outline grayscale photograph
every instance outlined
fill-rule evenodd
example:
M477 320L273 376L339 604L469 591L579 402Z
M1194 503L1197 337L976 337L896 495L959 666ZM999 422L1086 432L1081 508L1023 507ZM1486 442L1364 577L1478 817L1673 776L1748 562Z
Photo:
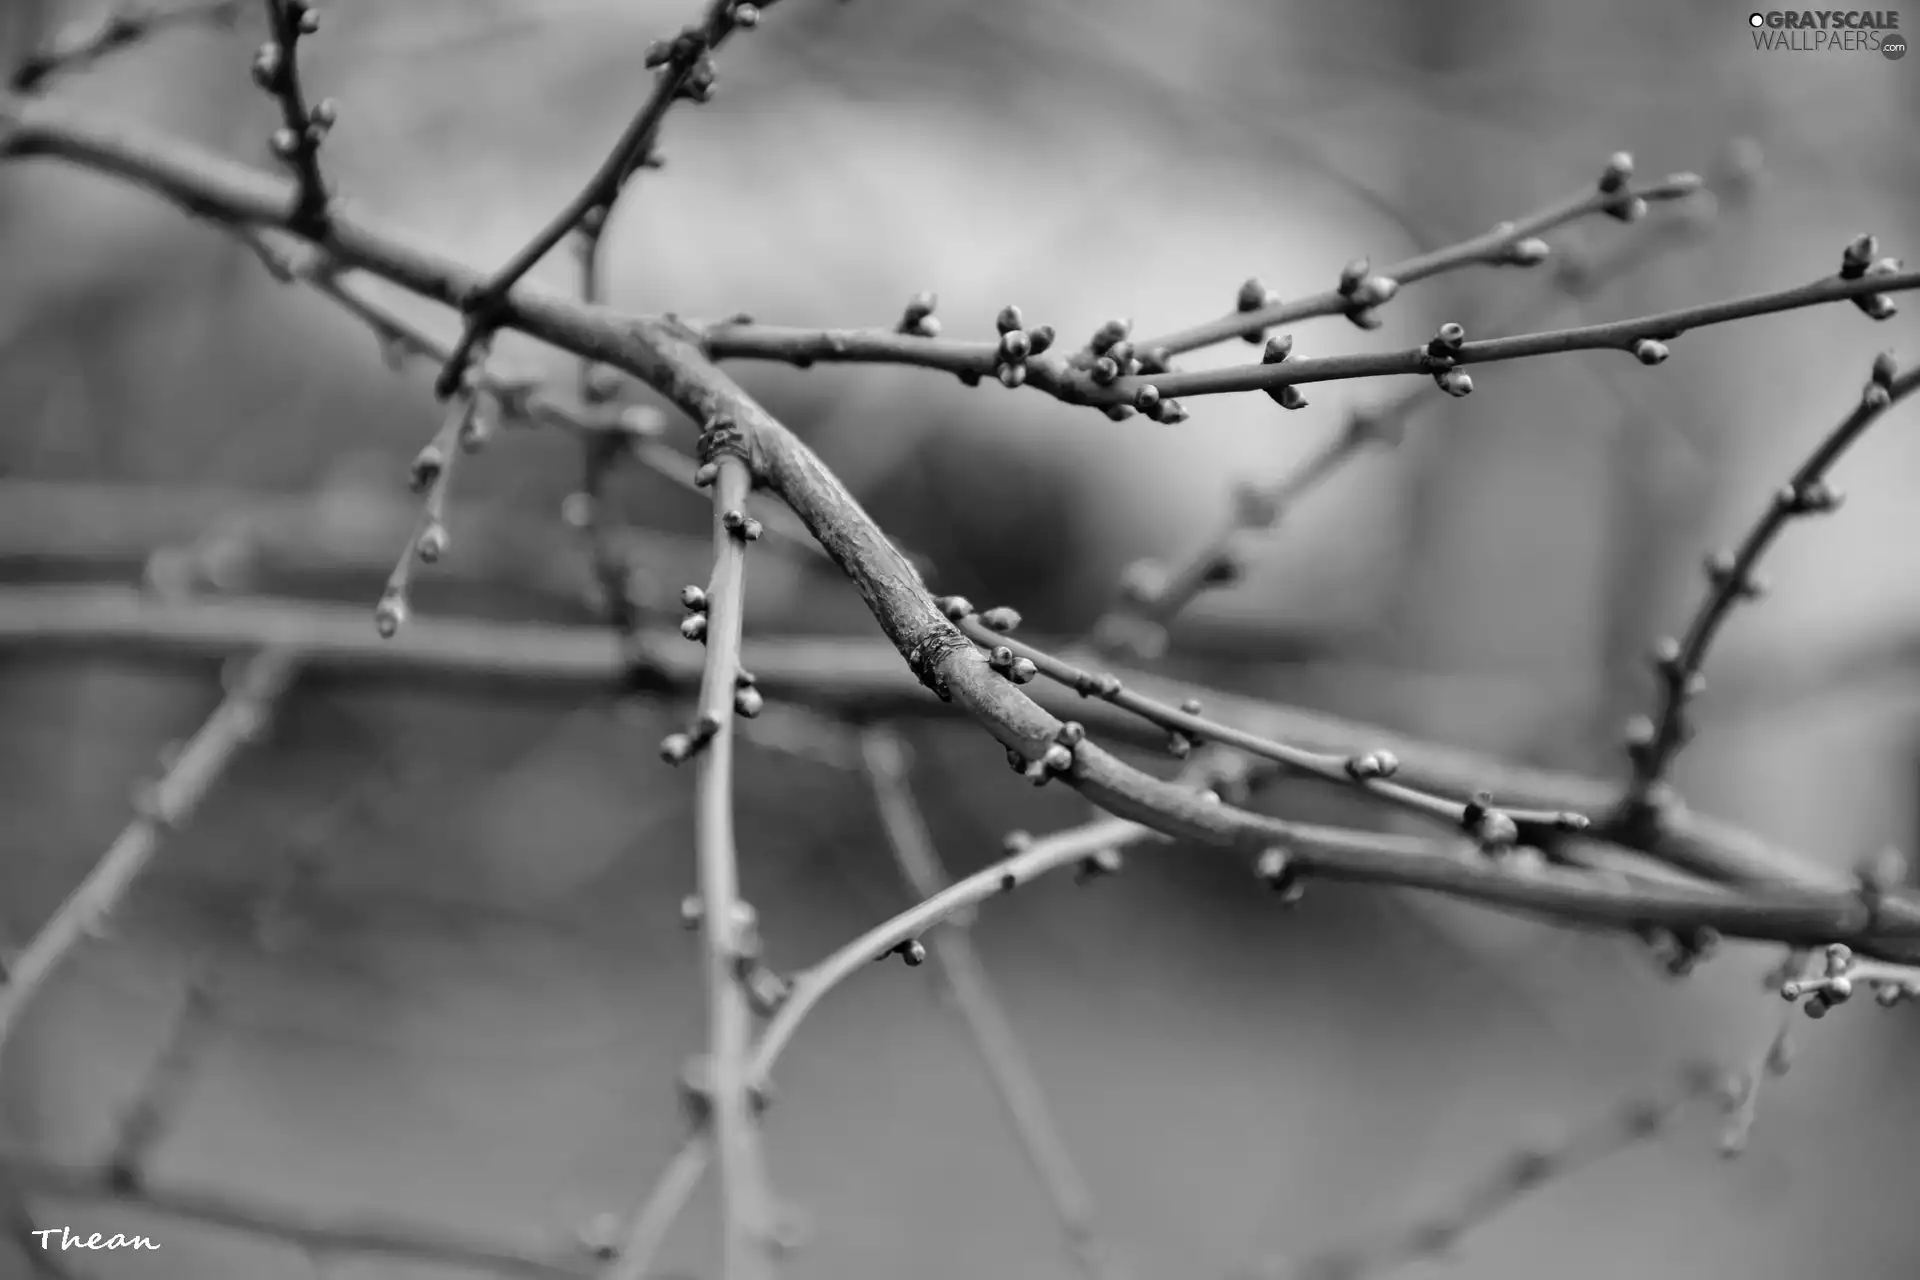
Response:
M1702 0L0 0L0 1280L1916 1280L1920 1263L1920 297L1920 57L1907 58L1920 10L1765 11Z

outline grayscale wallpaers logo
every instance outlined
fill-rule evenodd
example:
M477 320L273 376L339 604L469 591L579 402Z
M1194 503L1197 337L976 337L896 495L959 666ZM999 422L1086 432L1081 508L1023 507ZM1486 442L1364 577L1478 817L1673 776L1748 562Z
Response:
M1908 44L1899 29L1899 11L1756 11L1749 14L1748 21L1756 50L1807 52L1876 52L1892 61L1904 57Z

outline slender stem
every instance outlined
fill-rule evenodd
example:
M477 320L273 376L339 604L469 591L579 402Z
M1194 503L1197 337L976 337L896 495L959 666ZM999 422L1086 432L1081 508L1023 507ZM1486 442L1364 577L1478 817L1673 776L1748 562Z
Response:
M1703 671L1711 646L1736 605L1759 595L1763 588L1755 576L1759 563L1778 536L1797 518L1824 513L1837 505L1837 496L1826 487L1826 477L1845 452L1894 405L1920 389L1920 366L1895 377L1890 358L1866 385L1859 403L1823 438L1774 495L1732 553L1707 561L1708 588L1681 638L1658 657L1659 710L1642 739L1632 744L1633 778L1629 803L1645 803L1691 735L1687 707L1703 685Z
M276 139L276 151L296 176L295 199L288 217L290 226L306 234L319 235L325 232L329 196L318 162L320 142L326 128L325 117L316 115L307 102L299 71L298 48L308 29L304 24L312 13L309 0L265 0L273 53L273 65L262 69L262 84L275 99L281 111L282 127Z
M1642 339L1669 340L1695 329L1815 306L1920 288L1920 271L1898 271L1847 279L1835 274L1798 286L1606 323L1462 343L1451 359L1459 365L1501 362L1584 350L1631 350ZM1088 387L1085 404L1129 404L1141 386L1153 384L1163 396L1186 396L1272 389L1315 382L1431 373L1434 365L1425 347L1405 351L1291 359L1278 363L1120 378L1107 388Z
M715 567L707 592L707 658L698 698L698 731L705 739L696 758L696 817L698 876L704 913L705 971L708 1011L711 1125L719 1161L724 1280L750 1280L771 1273L765 1238L767 1207L762 1190L764 1175L745 1068L752 1030L751 1008L740 975L745 933L753 928L739 890L733 823L734 700L741 672L740 652L745 596L745 540L740 528L752 476L740 457L721 455L714 490Z
M86 67L112 53L129 47L166 28L202 25L233 27L239 15L240 0L188 0L173 7L122 3L89 28L61 34L56 41L26 57L11 73L10 84L15 92L28 93L42 89L54 77Z
M1159 574L1145 598L1124 597L1093 625L1090 635L1103 652L1130 651L1155 658L1167 642L1167 624L1209 586L1237 578L1236 548L1249 536L1277 525L1303 498L1371 444L1392 446L1404 436L1412 418L1437 400L1424 390L1412 389L1384 403L1350 411L1344 428L1286 473L1274 479L1239 485L1215 531L1199 546ZM1682 204L1596 260L1560 257L1536 297L1485 327L1500 330L1534 322L1549 306L1591 294L1600 285L1699 238L1713 223L1703 212L1714 205ZM1736 202L1748 195L1749 176L1730 172L1714 182ZM1520 223L1510 235L1536 234L1552 225L1535 219L1530 225ZM1384 273L1405 280L1403 264Z
M938 610L913 565L900 554L816 456L705 358L699 334L673 321L618 317L522 286L505 301L499 322L580 356L617 365L645 381L697 421L727 417L751 445L757 477L781 496L859 588L871 611L921 682L973 715L1003 745L1035 760L1053 745L1063 726L998 674ZM0 98L0 154L50 154L146 185L214 221L285 227L285 184L174 141L96 123L83 115L31 101ZM1148 821L1163 832L1250 851L1290 837L1295 829L1224 805L1211 806L1131 769L1090 743L1081 743L1062 778L1116 815ZM1627 343L1632 336L1669 336L1686 328L1919 286L1920 272L1824 280L1794 289L1601 326L1462 345L1462 359L1483 361ZM423 296L458 308L485 288L484 277L394 234L336 215L325 246L344 265L365 269ZM1681 865L1712 866L1719 874L1806 886L1833 884L1836 877L1807 859L1780 860L1760 853L1751 840L1712 850L1658 833L1643 847ZM1515 889L1515 880L1422 855L1404 867L1415 883L1461 892L1469 883L1502 903L1570 903L1571 885ZM1255 367L1248 385L1427 370L1429 357L1423 349L1404 355L1359 355ZM1318 842L1304 872L1385 875L1387 863L1354 857L1346 841ZM1807 887L1824 905L1814 915L1794 918L1794 928L1814 928L1817 917L1858 926L1857 912L1840 910L1840 898ZM1920 919L1920 909L1902 899L1883 907L1882 917ZM1225 389L1243 374L1229 370L1170 377L1227 380L1207 389ZM1625 913L1628 903L1615 900L1605 913Z
M1206 741L1234 748L1329 782L1354 786L1392 805L1457 829L1491 844L1510 843L1529 830L1584 830L1589 820L1577 813L1493 807L1490 791L1466 803L1391 779L1398 770L1397 756L1377 750L1348 754L1320 752L1246 731L1200 714L1201 700L1189 696L1179 708L1140 693L1111 673L1096 673L982 625L975 617L961 618L961 630L983 648L1001 648L1034 664L1039 673L1090 699L1097 698L1192 741ZM1489 838L1498 829L1499 840Z
M1635 199L1651 202L1685 199L1700 187L1699 178L1680 174L1659 183L1610 193L1591 186L1561 199L1532 214L1451 245L1380 268L1378 274L1403 286L1471 265L1511 262L1516 245L1566 224L1622 206ZM1305 319L1342 314L1353 306L1349 298L1335 289L1307 297L1230 315L1167 334L1137 341L1138 349L1176 354L1203 348L1254 331Z
M1110 1280L1118 1274L1096 1232L1093 1194L1065 1142L1035 1073L998 998L969 934L956 927L930 934L930 948L956 1006L964 1020L1021 1145L1054 1210L1076 1264L1089 1280ZM861 737L862 759L892 854L910 888L922 900L936 896L951 884L911 788L906 745L889 730L871 729Z
M212 655L272 645L300 645L307 665L332 671L485 682L489 687L606 688L630 673L652 688L694 688L702 668L677 631L642 632L625 647L602 629L424 619L390 642L372 635L359 608L284 600L209 600L170 602L120 588L0 588L0 646L38 644L136 649L143 654ZM1402 775L1438 792L1488 785L1517 802L1550 808L1599 809L1617 796L1617 786L1605 780L1523 766L1370 725L1202 688L1184 687L1145 673L1115 669L1125 685L1160 700L1196 695L1213 711L1212 719L1347 755L1385 749L1402 759ZM772 639L745 646L746 664L769 697L799 701L857 717L953 714L874 648L854 640ZM1842 889L1851 882L1837 871L1822 876L1791 853L1708 815L1685 810L1665 816L1659 830L1606 832L1604 837L1703 878L1732 885ZM1076 718L1117 740L1156 744L1160 733L1146 722L1052 684L1033 685L1034 696L1054 715Z
M712 1148L708 1132L704 1128L691 1135L675 1153L635 1215L613 1261L598 1280L646 1280L676 1218L685 1207L704 1176Z
M1298 1260L1274 1258L1236 1272L1237 1280L1318 1280L1335 1275L1345 1280L1370 1280L1414 1262L1446 1253L1466 1234L1539 1189L1662 1134L1681 1107L1716 1091L1723 1074L1706 1064L1689 1064L1674 1082L1659 1091L1630 1097L1554 1142L1512 1150L1467 1184L1448 1208L1381 1231L1371 1237Z
M709 51L719 46L733 29L735 0L710 0L701 25L675 40L650 94L584 186L467 301L468 319L438 379L437 390L443 397L452 393L477 342L499 323L501 307L510 291L589 215L605 216L626 179L641 165L670 106L685 94Z
M8 967L7 982L0 989L0 1046L8 1039L28 1003L82 940L99 929L155 855L166 831L186 820L246 744L259 733L264 717L297 674L302 660L292 649L274 647L246 661L220 705L180 751L159 782L142 798L139 813L115 840L98 863Z

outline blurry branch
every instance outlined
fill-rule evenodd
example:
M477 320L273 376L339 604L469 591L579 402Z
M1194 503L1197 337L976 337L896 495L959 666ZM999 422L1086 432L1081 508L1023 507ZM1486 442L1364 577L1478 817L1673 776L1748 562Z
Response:
M577 436L603 469L609 455L621 453L691 493L698 490L694 477L698 464L660 439L665 429L664 415L649 406L611 404L604 379L589 379L593 394L584 394L578 404L571 403L530 379L481 368L468 370L469 385L490 398L505 426L553 427ZM289 252L249 226L231 227L232 233L255 254L277 282L310 286L371 330L389 367L398 369L410 359L424 359L443 366L453 358L454 349L378 303L359 294L341 279L340 269L323 254ZM819 546L785 509L770 511L764 523L782 546L820 556ZM605 548L605 554L627 554L628 545Z
M7 968L5 985L0 987L0 1046L4 1044L28 1002L81 941L97 932L156 853L164 833L186 819L243 748L255 739L275 704L298 673L302 661L296 649L271 645L244 662L229 682L227 696L197 732L177 752L159 781L135 797L138 814L88 875Z
M109 1178L115 1187L134 1188L143 1183L145 1167L154 1149L163 1139L191 1082L205 1036L214 1024L220 974L218 948L210 948L193 961L182 1000L158 1052L120 1116L106 1163Z
M749 1066L750 1076L761 1088L805 1019L829 993L877 961L898 955L911 964L923 962L926 952L918 936L989 897L1006 892L1048 870L1110 857L1128 845L1165 839L1144 825L1104 816L1085 825L1022 844L1019 852L943 890L940 894L884 922L791 977L779 1003L754 1046ZM605 1280L638 1280L642 1262L656 1249L668 1226L690 1196L711 1157L712 1143L706 1131L696 1131L676 1154L642 1207L628 1245L643 1241L648 1251L608 1275Z
M1764 1080L1786 1074L1792 1063L1792 1044L1793 1010L1787 1010L1782 1015L1762 1052L1729 1082L1731 1104L1719 1141L1721 1153L1731 1158L1744 1152L1757 1119Z
M704 1176L711 1148L703 1130L697 1130L676 1152L636 1212L599 1280L646 1280L675 1220L694 1194Z
M1629 1098L1555 1142L1516 1149L1472 1182L1450 1207L1352 1244L1331 1249L1298 1261L1278 1257L1241 1270L1235 1280L1370 1280L1414 1261L1448 1255L1465 1235L1540 1188L1662 1134L1683 1105L1723 1090L1724 1074L1707 1064L1689 1064L1676 1081L1661 1091Z
M629 588L630 578L614 537L617 525L610 497L611 480L624 451L617 437L588 435L582 439L581 487L570 519L583 533L587 556L606 615L616 630L627 631L637 624L638 607ZM580 279L580 299L587 305L603 305L606 300L602 277L602 245L617 193L604 206L589 212L576 229L575 253ZM617 393L617 384L589 360L579 361L577 389L582 405L590 408L610 402ZM818 549L810 539L801 539L798 545Z
M1167 567L1141 560L1128 567L1121 585L1121 600L1093 623L1089 637L1099 652L1151 659L1163 656L1168 640L1167 624L1207 588L1233 583L1242 572L1237 547L1246 534L1271 529L1299 502L1372 444L1397 444L1398 435L1385 417L1363 411L1351 413L1344 428L1285 475L1266 482L1243 482L1234 488L1217 531L1194 552Z
M578 1280L592 1273L584 1261L546 1257L504 1246L370 1218L328 1218L292 1210L280 1210L209 1190L144 1187L133 1189L118 1184L108 1172L91 1173L14 1155L0 1155L0 1172L26 1194L103 1209L134 1210L285 1244L316 1256L381 1256L529 1280Z
M120 4L97 16L92 23L76 23L58 32L47 46L29 55L13 69L9 83L14 92L29 93L44 88L53 77L83 69L111 54L170 27L210 25L231 29L239 21L240 0L190 0L172 5L144 4Z
M109 1177L116 1188L132 1189L144 1184L146 1163L173 1121L192 1079L206 1036L216 1021L231 944L217 939L205 944L190 966L184 997L160 1048L127 1106L122 1110L106 1165ZM289 900L303 881L307 864L299 851L283 858L272 879L250 909L255 937L270 934L287 912ZM363 797L352 795L342 809Z
M603 688L624 678L641 688L686 689L698 679L699 664L678 634L641 633L626 645L600 629L423 621L388 643L371 634L359 609L283 602L217 601L173 604L114 589L0 588L0 645L117 643L148 651L219 654L255 646L298 645L305 665L322 669L405 672L561 687ZM1819 942L1853 936L1868 923L1868 911L1843 874L1800 870L1798 860L1740 830L1696 814L1676 811L1641 851L1702 876L1764 891L1771 905L1677 884L1664 899L1462 856L1453 846L1422 839L1336 832L1247 815L1242 821L1262 834L1259 849L1297 837L1299 874L1423 887L1523 911L1543 910L1592 923L1715 924L1740 937L1781 922ZM1219 720L1334 752L1389 751L1403 761L1403 773L1439 791L1491 784L1518 803L1577 810L1602 808L1619 788L1605 781L1517 766L1362 724L1129 673L1127 681L1153 695L1203 697ZM941 707L895 668L880 668L857 642L818 640L745 645L743 656L760 690L861 717L935 712ZM1110 727L1117 735L1142 729L1132 717L1099 720L1100 704L1042 686L1042 704ZM1885 938L1920 937L1920 914L1897 898L1880 906L1876 928ZM1208 813L1230 808L1196 801Z
M930 934L932 956L983 1060L1022 1147L1046 1193L1079 1268L1090 1280L1105 1280L1117 1274L1096 1233L1093 1195L1067 1148L1040 1085L991 984L961 916L949 920L955 927ZM861 745L865 770L895 862L916 898L931 899L951 884L910 785L911 758L904 742L890 730L874 729L863 735Z
M201 590L256 591L276 577L377 579L391 568L393 546L409 539L418 507L400 501L353 466L323 479L316 490L302 493L0 479L0 561L43 561L82 578L135 570L161 595L176 598ZM587 599L590 587L572 542L556 524L499 506L464 503L449 514L448 528L464 553L445 562L439 578L453 583L530 592L575 607ZM709 553L704 542L671 533L650 531L620 538L631 573L664 583L681 583ZM679 606L665 589L644 597L646 607L659 613Z

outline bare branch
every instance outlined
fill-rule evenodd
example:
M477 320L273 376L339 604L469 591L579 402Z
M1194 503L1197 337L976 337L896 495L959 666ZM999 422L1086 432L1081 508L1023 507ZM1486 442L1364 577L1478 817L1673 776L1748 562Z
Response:
M1611 157L1597 183L1516 221L1504 222L1479 236L1372 271L1363 258L1348 266L1337 289L1288 303L1260 298L1256 289L1244 289L1235 312L1212 321L1135 344L1141 351L1180 354L1239 336L1252 343L1263 342L1267 328L1311 318L1347 314L1362 328L1375 328L1380 322L1370 313L1404 286L1472 265L1536 265L1550 257L1550 249L1538 236L1587 217L1603 214L1622 222L1639 221L1650 204L1682 200L1698 191L1703 183L1696 174L1677 174L1645 187L1630 186L1634 162L1625 152Z
M10 1036L27 1004L79 943L99 929L152 859L166 831L184 822L239 752L260 732L265 717L299 671L300 659L296 650L275 646L249 659L234 676L225 699L196 733L181 748L158 783L137 797L138 814L88 875L8 967L7 982L0 989L0 1045Z
M1117 1273L1095 1230L1096 1209L1090 1189L1067 1148L1033 1070L1000 1003L969 935L958 928L931 933L931 952L974 1041L1024 1151L1046 1193L1079 1269L1091 1280L1109 1280ZM891 852L911 890L922 899L934 898L951 884L911 789L906 745L890 731L875 729L862 735L862 758Z
M1450 1207L1353 1244L1326 1251L1300 1261L1274 1258L1238 1273L1242 1280L1370 1280L1414 1261L1450 1253L1464 1235L1542 1187L1662 1134L1683 1105L1719 1090L1723 1074L1705 1063L1686 1066L1678 1080L1664 1090L1626 1099L1608 1112L1554 1142L1514 1150L1467 1187Z
M515 289L500 322L581 356L617 365L645 381L700 423L725 419L748 443L757 476L780 494L853 581L884 630L922 683L969 712L1027 764L1046 763L1045 777L1061 777L1116 815L1147 821L1164 832L1253 853L1281 844L1292 847L1301 873L1389 879L1499 903L1618 923L1642 904L1634 891L1607 891L1550 877L1539 881L1432 855L1434 847L1386 848L1373 838L1331 837L1197 799L1192 793L1151 779L1083 739L1070 748L1058 740L1065 727L1004 679L938 609L907 562L810 451L703 357L695 334L671 321L620 319L529 289ZM89 125L84 118L34 102L5 101L0 116L12 128L2 144L9 155L52 154L139 181L216 220L283 226L283 185L176 143ZM1450 359L1484 360L1575 349L1851 297L1884 315L1887 291L1920 285L1920 274L1880 273L1864 237L1843 256L1843 277L1776 294L1602 326L1461 346ZM1811 888L1833 880L1811 864L1776 863L1760 880L1798 885L1789 902L1727 904L1712 897L1665 901L1643 925L1732 923L1731 934L1784 927L1783 943L1833 925L1851 942L1864 919L1846 892ZM448 305L460 306L485 286L476 274L388 234L339 216L333 220L328 246L342 261ZM1751 841L1740 851L1663 837L1647 849L1692 870L1710 864L1727 879L1755 873ZM1433 358L1424 348L1407 357L1354 356L1270 366L1286 376L1430 370ZM1903 900L1885 904L1878 915L1898 928L1920 919L1920 910Z
M1883 354L1875 363L1857 405L1820 442L1771 500L1733 552L1716 552L1706 560L1707 591L1680 640L1664 639L1655 646L1654 663L1659 682L1659 710L1656 718L1641 717L1628 727L1628 746L1634 774L1628 804L1647 805L1677 754L1692 736L1687 707L1705 688L1704 666L1715 638L1737 604L1761 598L1767 586L1756 574L1758 564L1778 535L1795 519L1829 513L1839 506L1843 496L1827 484L1827 475L1840 458L1888 409L1920 388L1920 367L1899 375L1892 354Z
M1289 472L1272 480L1237 484L1216 531L1196 549L1167 567L1143 560L1130 567L1122 583L1121 599L1091 628L1092 641L1104 651L1154 659L1165 650L1168 623L1206 588L1231 584L1241 576L1241 543L1273 528L1297 503L1371 445L1395 446L1404 437L1414 416L1437 401L1423 390L1411 390L1382 404L1350 409L1344 428ZM1753 184L1752 157L1741 153L1706 189L1674 206L1645 229L1600 256L1558 255L1542 293L1495 328L1533 323L1552 304L1588 295L1601 285L1697 239L1710 227L1721 203L1745 201ZM1296 394L1281 398L1287 407L1305 407L1305 398Z
M0 644L119 644L148 651L217 654L263 645L299 645L307 665L343 670L484 679L493 689L514 682L548 688L607 687L631 667L649 688L689 688L699 680L700 667L677 632L641 632L626 647L601 629L423 620L394 641L382 642L368 632L360 609L276 601L166 602L114 589L0 588ZM1436 791L1468 790L1481 781L1522 804L1598 810L1618 794L1612 783L1509 764L1378 728L1208 690L1189 690L1215 709L1215 718L1325 750L1354 754L1385 750L1401 759L1402 775ZM1674 809L1655 832L1594 833L1716 882L1780 892L1793 885L1809 890L1843 922L1858 925L1868 917L1850 879L1700 814ZM744 655L759 687L771 696L830 706L855 716L922 714L945 710L901 673L878 665L873 651L850 641L810 640L747 645ZM1395 853L1384 863L1350 868L1355 878L1392 880L1403 869L1414 875L1408 885L1498 888L1503 903L1511 876L1446 856L1447 845L1380 837ZM1077 715L1122 739L1144 723L1130 715L1100 720L1103 703L1082 700L1067 690L1036 684L1035 695L1057 716ZM1252 828L1231 827L1225 843L1248 839L1250 852L1261 851L1293 829L1249 816ZM1182 697L1179 687L1161 678L1125 671L1125 683L1156 697ZM1883 922L1920 926L1920 916L1904 898L1893 898L1878 909ZM1618 920L1632 916L1630 894L1607 908ZM1669 905L1667 918L1687 923L1679 907ZM1207 843L1222 842L1208 825Z
M230 29L237 24L241 0L191 0L176 5L124 4L112 8L91 24L77 24L60 31L48 46L30 55L11 73L10 87L22 95L44 89L54 77L86 68L114 52L123 50L169 28L209 25Z
M503 318L501 308L509 293L549 252L587 220L593 220L595 236L625 181L648 158L655 136L669 108L682 97L703 102L711 95L714 78L710 56L738 26L757 24L758 8L741 0L711 0L700 26L686 28L670 42L659 42L648 51L647 66L659 69L651 94L585 185L543 228L488 280L462 307L468 320L437 382L436 391L444 399L457 388L475 344ZM752 20L742 22L742 8L754 11Z
M745 546L758 536L759 525L744 513L752 476L725 429L715 426L702 435L703 452L713 461L715 567L707 589L689 588L689 605L697 599L697 635L708 648L692 730L668 737L661 752L671 763L696 758L696 823L699 897L704 923L709 1044L704 1069L704 1109L718 1155L723 1241L722 1275L728 1280L747 1280L770 1273L769 1234L771 1218L746 1062L752 1030L751 1010L745 985L746 969L758 959L760 943L755 913L739 893L733 830L733 724L735 709L751 712L759 696L739 659L745 600Z
M575 434L600 468L615 454L628 457L690 492L696 492L696 462L659 439L665 429L664 416L648 405L616 405L598 393L573 404L527 379L503 375L468 361L467 382L472 389L491 398L506 425L550 426ZM444 366L452 360L455 349L352 289L340 277L343 268L315 249L303 255L289 254L252 227L231 227L232 234L257 255L270 273L282 283L305 284L371 329L390 368L416 357ZM783 508L767 512L762 520L782 548L821 556L820 547ZM623 559L631 553L631 543L601 535L603 554Z
M1837 275L1792 288L1602 324L1474 341L1462 334L1405 351L1293 359L1290 339L1272 339L1263 363L1197 371L1102 372L1096 365L1084 370L1052 352L1026 358L1018 385L1033 387L1068 403L1102 408L1117 416L1127 416L1143 405L1163 406L1178 397L1261 390L1284 402L1284 389L1316 382L1413 375L1443 378L1451 395L1466 395L1473 386L1460 367L1579 351L1616 350L1633 354L1644 364L1658 364L1666 358L1667 342L1693 329L1850 300L1884 318L1893 315L1890 295L1920 287L1920 272L1894 270L1891 259L1876 259L1876 269L1858 276ZM721 326L700 331L701 348L714 359L749 357L780 359L802 366L827 361L917 365L951 372L970 382L992 375L1003 363L994 344L947 341L873 330L791 330Z
M708 1130L703 1127L690 1136L678 1149L635 1214L613 1259L598 1280L648 1280L655 1257L664 1245L668 1232L703 1178L712 1149Z
M1188 696L1177 708L1137 693L1115 675L1091 672L1009 636L1018 616L1005 608L975 615L963 597L944 597L943 607L971 640L989 650L989 663L1018 683L1025 683L1024 661L1032 671L1067 686L1085 698L1103 700L1169 731L1170 754L1183 757L1199 741L1215 742L1327 781L1359 788L1392 805L1447 825L1490 849L1507 847L1544 829L1562 832L1583 831L1589 824L1587 817L1570 811L1540 812L1494 807L1491 792L1476 790L1473 799L1461 802L1392 780L1399 771L1398 756L1376 749L1344 755L1319 753L1250 733L1202 716L1200 699Z
M330 196L318 164L319 149L336 120L337 107L330 99L308 106L299 73L298 50L301 41L319 30L319 15L310 0L265 0L271 39L258 50L251 69L257 87L274 98L281 112L282 126L271 135L272 152L295 175L295 195L287 226L305 235L317 236L325 233Z

